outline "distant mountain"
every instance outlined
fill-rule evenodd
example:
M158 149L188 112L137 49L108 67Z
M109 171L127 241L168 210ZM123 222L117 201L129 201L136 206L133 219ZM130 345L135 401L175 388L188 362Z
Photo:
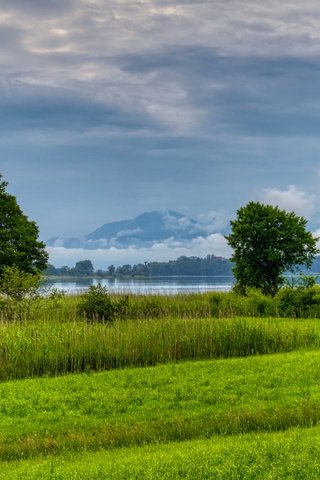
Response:
M132 219L125 220L107 223L82 238L65 238L55 237L50 239L46 242L48 246L62 246L66 248L81 248L92 249L116 247L119 248L126 248L130 246L143 247L148 247L158 242L162 242L169 240L184 243L200 236L206 236L213 232L208 225L199 222L183 215L173 210L165 210L163 211L157 211L145 212Z

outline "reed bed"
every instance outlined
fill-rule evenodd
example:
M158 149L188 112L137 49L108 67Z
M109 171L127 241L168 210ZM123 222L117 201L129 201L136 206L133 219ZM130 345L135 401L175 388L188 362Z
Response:
M170 317L181 318L230 318L242 316L249 317L279 317L284 316L279 309L277 300L267 297L255 292L246 297L237 295L230 292L215 292L211 293L195 293L171 295L147 294L131 294L127 295L113 294L108 295L112 302L126 301L126 307L121 314L122 319L150 319ZM26 320L33 319L38 320L45 319L50 320L55 319L63 321L72 321L84 317L79 316L78 308L85 296L76 294L54 299L41 297L31 303L27 300L25 308L25 315L19 315L9 309L0 307L0 317L2 321Z
M320 318L320 286L310 288L282 288L274 298L265 296L254 290L249 291L247 296L241 296L231 292L215 292L166 295L131 294L127 295L117 294L107 294L113 304L124 302L125 306L117 318L142 320L146 319L175 318L187 319L218 318L252 317L259 318ZM4 322L37 320L58 321L64 322L80 320L87 320L84 316L79 314L79 306L85 297L85 293L81 295L57 296L52 298L40 297L30 303L27 298L25 304L20 305L15 309L6 308L5 302L0 303L0 321Z
M82 320L64 321L60 318L52 320L45 319L23 323L19 322L0 322L0 379L4 380L45 375L59 375L93 370L97 371L130 366L138 367L185 360L237 357L252 355L290 351L297 349L318 347L320 343L320 327L317 321L303 321L279 319L237 318L232 319L198 318L167 318L139 320L118 320L110 324L90 323Z

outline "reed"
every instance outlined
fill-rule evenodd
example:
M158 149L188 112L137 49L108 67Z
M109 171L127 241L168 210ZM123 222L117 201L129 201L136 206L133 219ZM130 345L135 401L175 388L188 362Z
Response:
M236 357L290 351L295 349L319 347L320 342L320 327L317 321L307 320L243 318L225 319L205 318L168 318L137 320L118 320L109 324L89 323L74 316L73 320L63 321L64 312L52 320L45 318L24 323L18 322L0 322L0 380L47 375L58 375L95 370L95 371L132 366L144 366L188 360Z
M216 318L252 317L261 318L278 317L289 318L320 318L320 287L294 289L290 288L281 289L275 298L265 296L255 290L249 290L247 296L241 296L231 292L215 292L167 295L152 295L140 294L136 295L108 294L108 299L115 305L123 304L115 318L138 320L149 319L155 319L171 317L187 319L198 319L211 317ZM84 299L84 295L63 296L62 298L58 296L51 298L38 298L32 303L27 301L24 315L20 305L19 313L5 307L5 302L0 303L0 320L12 322L18 320L24 321L37 320L58 320L63 322L72 321L79 319L86 320L84 315L79 314L79 307Z

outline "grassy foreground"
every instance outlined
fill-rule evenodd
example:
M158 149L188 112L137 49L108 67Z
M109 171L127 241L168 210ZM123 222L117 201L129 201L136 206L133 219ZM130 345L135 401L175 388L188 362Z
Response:
M40 299L39 309L35 304L19 318L14 310L4 309L0 316L0 479L102 480L159 479L226 479L318 479L320 467L320 324L318 320L274 317L281 305L252 292L250 297L241 299L233 294L178 296L174 298L146 297L131 297L125 315L110 323L89 322L78 310L79 298ZM295 309L294 317L299 317L302 312Z
M143 445L210 437L215 434L226 435L252 432L285 430L293 426L312 427L320 421L320 351L311 351L247 358L184 363L137 369L128 369L94 374L68 375L63 377L19 380L1 383L0 388L0 461L6 461L53 454Z
M17 322L12 323L4 322L0 323L0 380L46 375L57 375L120 368L128 366L145 366L176 361L236 357L260 354L284 352L302 348L317 348L320 344L320 325L318 320L310 320L245 318L223 319L162 318L141 320L118 320L111 324L89 323L83 320L66 321L54 320L40 320L23 323Z
M100 451L95 453L73 454L34 460L0 464L0 478L4 480L144 480L213 480L318 480L320 468L320 427L309 429L296 429L278 433L250 434L231 437L214 437L207 441L202 440L122 449L113 451Z

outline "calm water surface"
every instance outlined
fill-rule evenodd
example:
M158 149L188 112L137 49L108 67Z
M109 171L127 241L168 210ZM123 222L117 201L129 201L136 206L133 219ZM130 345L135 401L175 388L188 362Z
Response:
M212 276L210 277L159 277L147 279L103 279L99 280L93 279L79 279L71 280L48 281L45 285L65 292L70 294L74 294L84 292L92 285L97 285L99 282L108 289L109 292L120 293L169 294L216 291L229 291L233 286L233 276Z

